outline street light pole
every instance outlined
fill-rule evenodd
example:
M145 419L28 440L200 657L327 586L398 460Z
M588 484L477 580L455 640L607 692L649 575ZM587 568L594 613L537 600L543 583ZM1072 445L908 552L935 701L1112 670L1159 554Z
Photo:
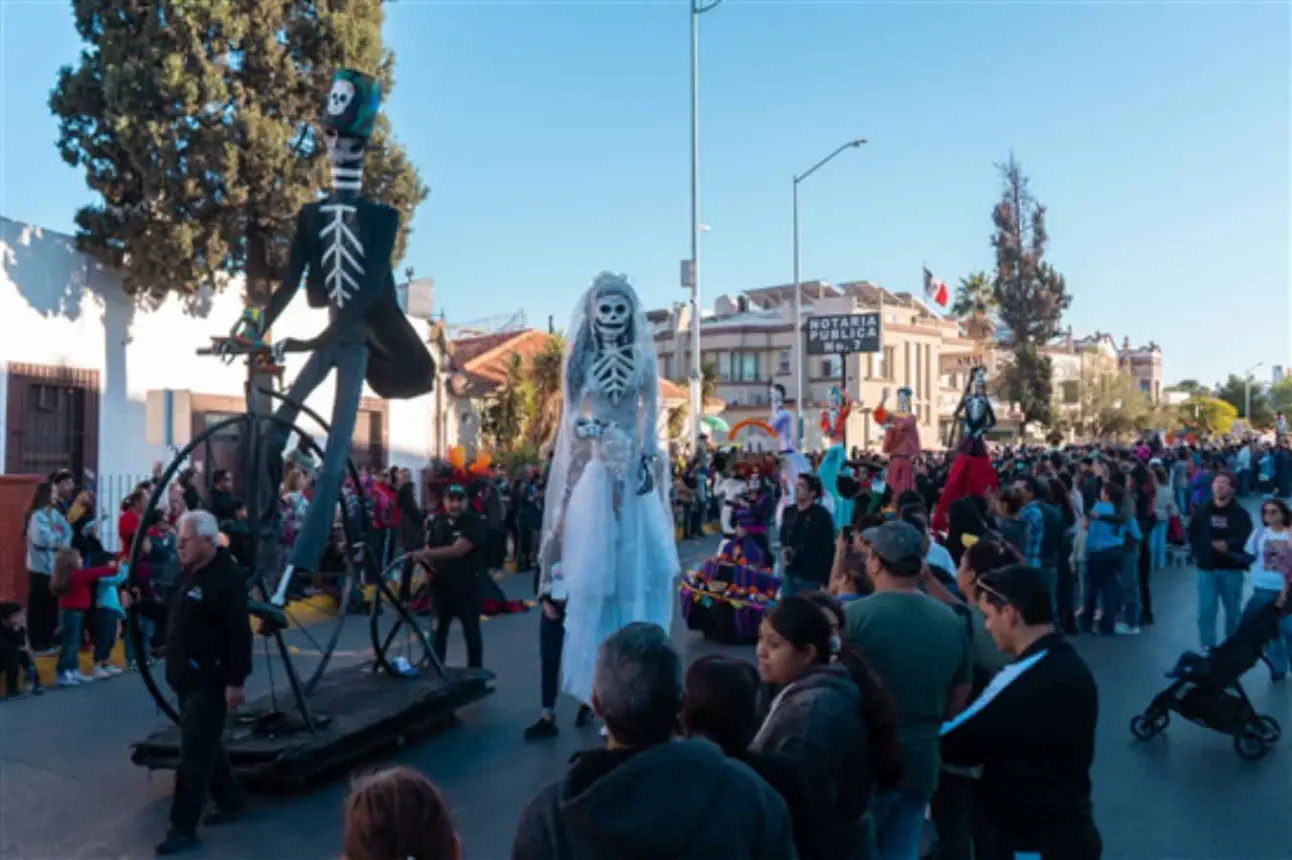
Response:
M848 149L858 148L868 142L864 139L856 139L841 145L802 174L793 177L793 236L792 240L793 254L793 279L794 283L793 304L794 357L796 383L795 406L795 436L796 446L801 446L803 435L803 403L807 395L805 385L802 307L800 277L799 196L799 185L818 170Z
M1262 361L1247 369L1244 375L1244 417L1250 425L1251 420L1250 405L1250 387L1253 372L1263 366L1264 362Z
M692 421L692 452L698 452L703 410L703 375L701 355L701 304L699 270L699 244L701 227L699 211L699 17L717 7L722 0L690 0L691 72L691 164L690 207L691 250L688 275L690 283L683 286L690 286L691 342L690 398Z

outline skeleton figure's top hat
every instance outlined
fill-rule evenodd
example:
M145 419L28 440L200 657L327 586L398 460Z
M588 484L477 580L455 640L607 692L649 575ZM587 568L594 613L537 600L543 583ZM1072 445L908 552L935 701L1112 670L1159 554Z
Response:
M380 106L380 85L372 76L350 69L337 69L334 73L331 86L323 107L321 125L326 129L330 129L343 136L366 139L371 135Z

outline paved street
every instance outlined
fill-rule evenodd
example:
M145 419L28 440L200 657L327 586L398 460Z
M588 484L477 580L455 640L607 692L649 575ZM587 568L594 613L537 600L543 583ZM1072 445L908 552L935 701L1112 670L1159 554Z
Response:
M1144 745L1132 740L1127 722L1164 683L1163 675L1182 649L1195 646L1193 571L1177 568L1157 574L1154 603L1159 623L1136 639L1078 640L1098 679L1102 700L1095 779L1097 818L1110 860L1276 860L1292 855L1286 823L1292 788L1292 754L1286 741L1259 764L1239 760L1228 738L1174 721L1164 737ZM129 763L127 746L144 735L157 718L139 679L127 674L119 679L0 706L0 858L7 860L116 860L151 856L150 846L164 832L171 775L151 775ZM519 811L544 783L558 776L571 753L598 740L594 729L579 733L570 728L574 707L562 704L563 736L547 745L523 745L519 733L536 715L538 695L536 611L492 620L486 624L486 663L498 673L496 694L461 712L460 726L394 752L388 759L421 768L442 786L451 800L469 860L506 860ZM336 856L340 846L340 807L346 784L338 780L299 794L256 797L248 815L238 823L204 832L205 857L287 860ZM1274 687L1262 667L1248 675L1249 690L1259 709L1292 724L1292 683ZM347 629L341 649L362 654L367 632L356 622ZM674 637L691 657L714 650L682 629ZM683 545L684 559L692 560L713 546L713 539ZM505 582L511 595L524 596L530 580L522 576ZM462 660L460 635L454 632L450 662ZM254 679L264 684L263 662Z

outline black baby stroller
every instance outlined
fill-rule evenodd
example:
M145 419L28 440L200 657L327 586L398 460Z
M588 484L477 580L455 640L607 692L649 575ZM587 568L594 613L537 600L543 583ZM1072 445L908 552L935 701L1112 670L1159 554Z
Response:
M1261 660L1265 645L1278 634L1282 611L1272 603L1245 618L1233 635L1204 655L1187 651L1168 674L1173 682L1155 697L1144 712L1131 720L1131 731L1138 740L1146 741L1165 731L1172 711L1199 725L1232 736L1235 750L1244 760L1255 761L1264 757L1281 736L1281 728L1273 717L1257 713L1240 683L1241 676Z

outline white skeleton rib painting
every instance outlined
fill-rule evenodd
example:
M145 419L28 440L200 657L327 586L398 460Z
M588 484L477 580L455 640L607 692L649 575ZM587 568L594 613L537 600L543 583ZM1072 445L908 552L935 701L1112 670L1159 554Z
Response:
M319 207L326 219L319 233L319 239L324 248L321 258L329 299L338 309L344 307L347 300L357 293L359 279L364 275L364 250L356 229L352 227L356 206L340 203L327 203Z

